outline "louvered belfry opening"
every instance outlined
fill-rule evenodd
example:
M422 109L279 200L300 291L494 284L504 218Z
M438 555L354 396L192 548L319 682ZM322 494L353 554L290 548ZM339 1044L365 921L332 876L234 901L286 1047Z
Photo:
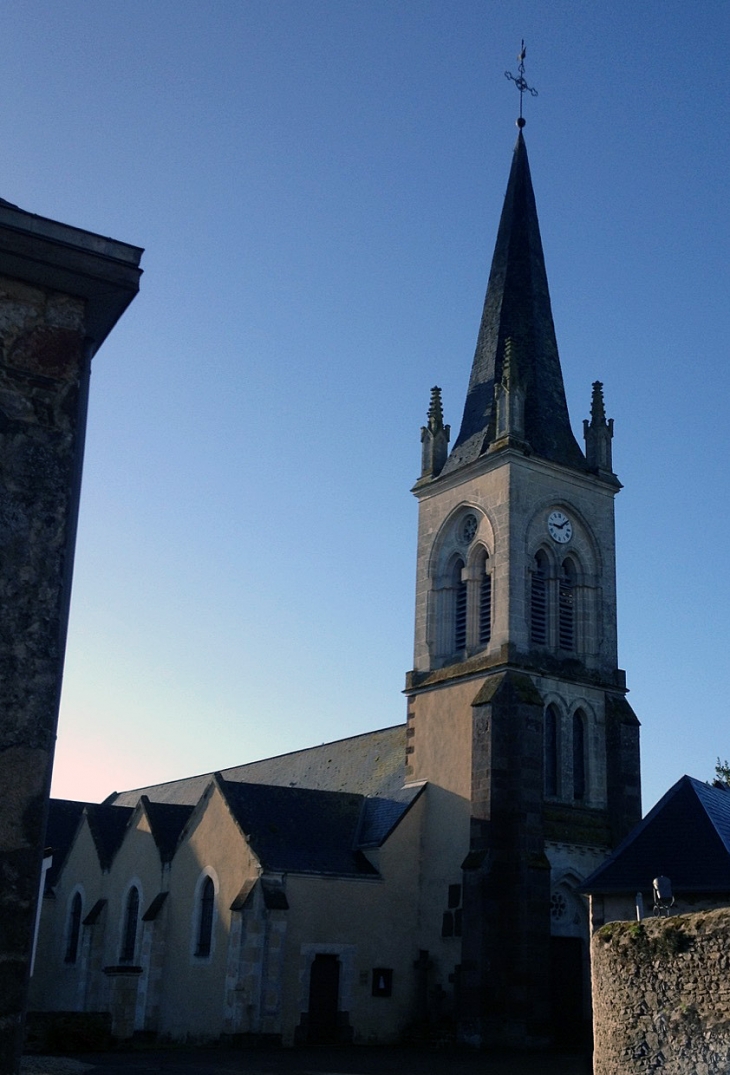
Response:
M547 643L548 606L547 595L548 566L545 554L540 550L535 557L532 577L531 600L531 639L534 644L543 645Z
M456 654L464 651L466 647L467 625L467 583L461 578L464 567L463 561L459 559L455 563L453 576L455 600L454 635L454 647Z
M484 573L480 586L479 609L479 646L486 646L491 639L492 605L492 582L489 570L489 555L485 553L484 566Z

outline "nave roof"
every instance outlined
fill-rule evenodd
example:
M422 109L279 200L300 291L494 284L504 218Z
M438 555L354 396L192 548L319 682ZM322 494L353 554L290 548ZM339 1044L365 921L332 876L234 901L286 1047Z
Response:
M371 796L397 797L403 785L405 756L405 725L397 725L329 743L224 769L219 772L225 780L251 783L347 792ZM105 800L106 805L134 806L143 794L153 802L192 805L196 804L215 774L210 772L159 784L114 793Z

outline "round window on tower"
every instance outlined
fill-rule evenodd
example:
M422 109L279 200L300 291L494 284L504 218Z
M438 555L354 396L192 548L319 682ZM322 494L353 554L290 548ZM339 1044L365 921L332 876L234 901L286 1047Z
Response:
M462 542L467 545L471 543L477 533L478 523L476 516L470 513L463 518L460 528L460 537Z

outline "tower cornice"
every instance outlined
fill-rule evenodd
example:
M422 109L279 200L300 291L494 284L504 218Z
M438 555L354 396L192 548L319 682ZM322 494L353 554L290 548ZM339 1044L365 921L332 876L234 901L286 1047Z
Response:
M623 487L614 475L570 468L535 455L526 453L523 449L507 446L499 450L478 457L468 464L456 470L442 472L438 477L427 480L419 480L410 490L419 501L455 488L498 468L507 465L527 467L554 475L561 483L572 482L582 489L599 487L612 497Z
M478 680L510 670L545 679L556 679L625 696L628 690L624 670L616 668L610 674L586 667L582 662L571 659L561 660L544 653L518 653L509 644L496 653L483 652L461 661L456 661L440 668L427 671L412 670L406 673L405 695L413 695L451 685L457 681Z

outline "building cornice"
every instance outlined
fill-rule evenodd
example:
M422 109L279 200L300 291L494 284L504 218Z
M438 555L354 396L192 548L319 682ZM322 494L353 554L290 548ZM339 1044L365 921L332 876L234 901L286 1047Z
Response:
M86 301L86 331L94 353L99 348L137 293L142 272L139 266L143 249L35 215L0 200L0 272L7 277L24 282L32 286L73 295Z

